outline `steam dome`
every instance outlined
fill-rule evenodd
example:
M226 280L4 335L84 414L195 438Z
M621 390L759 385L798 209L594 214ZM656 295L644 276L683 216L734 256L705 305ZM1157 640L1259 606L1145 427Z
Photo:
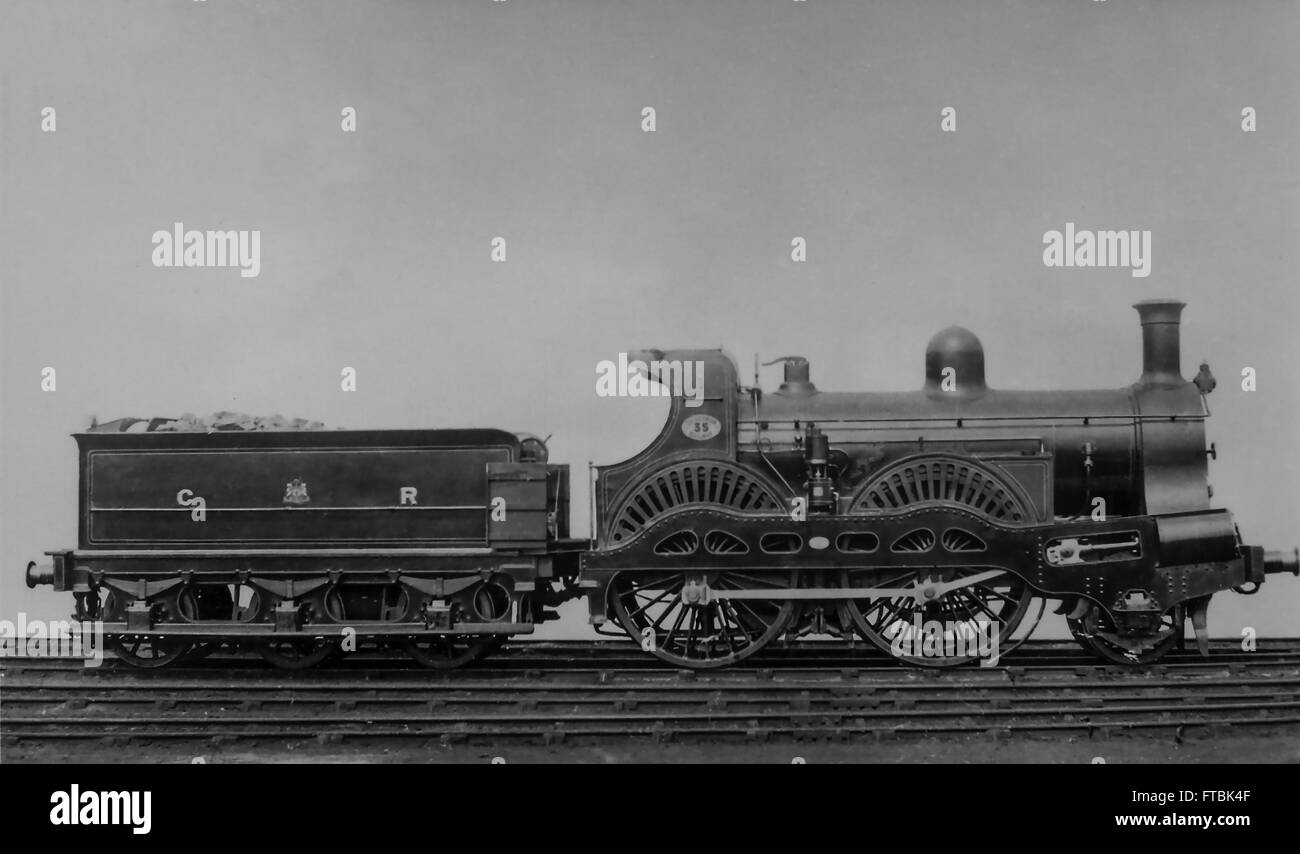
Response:
M937 333L928 343L925 354L926 390L935 392L978 393L986 391L984 353L979 339L966 328L951 326ZM945 368L953 369L948 374L953 380L944 388Z

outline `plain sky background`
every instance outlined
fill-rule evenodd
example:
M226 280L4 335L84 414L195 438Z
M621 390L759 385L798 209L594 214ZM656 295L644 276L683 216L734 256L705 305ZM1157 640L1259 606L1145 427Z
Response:
M936 329L960 322L984 340L990 385L1005 388L1116 388L1137 379L1141 345L1133 301L1162 295L1186 300L1183 373L1207 358L1221 381L1210 399L1215 504L1233 509L1247 541L1287 548L1300 541L1298 262L1300 258L1300 4L1293 2L1003 2L833 2L829 0L340 2L4 0L0 27L0 617L66 615L66 596L24 589L26 560L76 543L76 431L99 419L233 410L309 418L348 428L493 426L551 435L552 459L575 465L574 530L588 529L584 466L630 456L658 431L663 403L596 398L595 364L633 347L726 346L748 378L753 355L805 354L823 390L919 388L924 344ZM1041 235L1070 221L1088 229L1150 229L1154 255L1149 279L1120 270L1045 269ZM178 221L196 229L261 229L261 277L241 278L235 269L154 269L150 235ZM1214 634L1296 634L1300 581L1276 576L1258 597L1217 596L1209 616ZM1239 390L1242 366L1258 370L1258 392ZM490 262L490 240L506 237L508 262ZM808 262L790 261L793 236L808 239ZM957 109L957 133L940 132L940 110ZM357 369L359 391L340 391L342 367ZM57 368L57 392L40 391L42 367ZM341 132L341 109L356 108L358 132ZM40 131L43 107L57 109L57 133ZM657 109L657 132L641 132L642 107ZM1258 111L1258 132L1241 131L1245 106ZM558 629L584 635L580 618Z

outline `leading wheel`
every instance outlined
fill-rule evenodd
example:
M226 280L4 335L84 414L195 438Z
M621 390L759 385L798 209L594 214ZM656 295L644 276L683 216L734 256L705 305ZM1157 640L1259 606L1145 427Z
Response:
M783 591L796 586L796 573L785 570L771 573L752 571L729 571L713 573L659 572L622 572L613 580L611 594L614 610L625 631L644 649L675 666L694 668L716 668L738 663L764 647L784 631L796 611L792 598L725 598L726 591Z
M1184 615L1182 607L1174 607L1162 615L1158 625L1146 632L1128 635L1119 634L1110 615L1096 604L1092 604L1088 611L1079 619L1067 619L1067 624L1076 641L1086 650L1110 662L1132 666L1150 665L1157 662L1176 646L1183 635Z

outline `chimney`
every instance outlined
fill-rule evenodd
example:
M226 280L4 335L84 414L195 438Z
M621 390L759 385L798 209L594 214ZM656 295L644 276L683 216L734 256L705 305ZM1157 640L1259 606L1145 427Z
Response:
M1180 315L1186 303L1175 300L1146 300L1133 305L1139 313L1143 339L1143 372L1137 384L1150 387L1177 387L1185 383L1180 370Z

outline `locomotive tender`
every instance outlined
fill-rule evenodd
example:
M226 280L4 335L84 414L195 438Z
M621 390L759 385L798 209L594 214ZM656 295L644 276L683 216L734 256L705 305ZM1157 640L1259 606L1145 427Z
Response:
M351 640L398 644L427 667L455 668L489 651L506 636L533 631L554 584L571 580L581 541L568 538L568 467L548 465L542 441L497 430L347 431L91 432L75 436L80 450L80 521L78 550L51 552L52 566L28 568L28 584L47 583L75 594L78 619L102 619L122 658L138 666L159 666L233 640L256 647L271 663L290 669L316 665Z
M861 636L884 650L911 625L982 626L1005 650L1024 640L1051 599L1081 645L1110 661L1150 664L1181 643L1188 619L1204 654L1209 598L1219 591L1254 592L1270 572L1300 573L1300 559L1242 543L1229 511L1209 506L1204 397L1214 385L1206 365L1191 383L1180 373L1180 301L1139 302L1143 347L1142 376L1126 389L1094 391L999 391L986 385L982 345L970 331L951 326L929 341L922 389L899 393L831 393L815 388L806 359L784 357L784 381L775 393L740 386L735 364L718 349L640 353L652 380L669 386L672 366L703 365L703 393L690 401L675 395L660 436L632 459L592 470L593 540L568 536L568 466L549 464L543 441L496 430L449 430L81 434L79 548L50 552L51 566L28 565L27 580L74 594L78 619L101 619L125 661L157 667L232 642L254 646L279 667L306 667L326 659L348 640L401 647L427 667L450 668L478 659L513 635L529 633L567 599L586 598L593 626L615 625L657 656L682 667L720 667L742 660L776 639L810 635ZM950 643L935 654L903 656L912 663L945 666L969 661L973 653Z

